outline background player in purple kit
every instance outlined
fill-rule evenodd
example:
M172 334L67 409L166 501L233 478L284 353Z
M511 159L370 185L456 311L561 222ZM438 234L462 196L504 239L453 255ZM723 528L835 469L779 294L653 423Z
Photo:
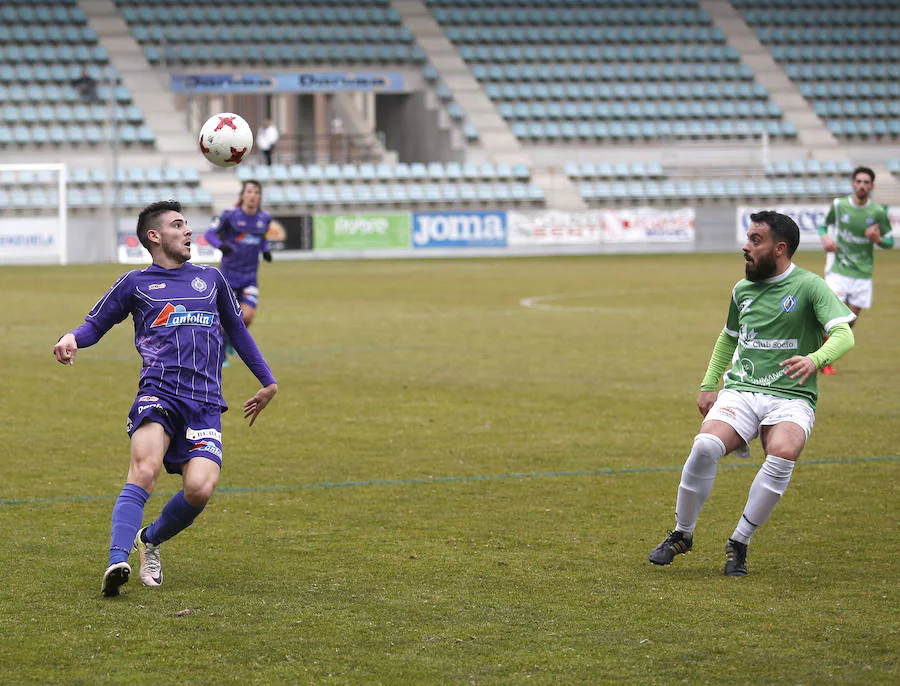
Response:
M272 258L265 235L272 215L261 209L262 189L259 181L245 180L242 186L238 205L223 211L212 223L205 235L208 242L223 253L220 268L240 303L243 321L248 328L254 319L258 303L258 270L260 253L267 262L271 262Z
M127 429L131 439L130 463L127 481L113 508L108 568L104 574L101 591L104 596L116 596L132 571L127 560L132 549L141 552L140 576L145 586L158 586L163 583L159 546L190 525L205 507L217 485L222 463L221 413L228 409L221 392L221 370L224 354L223 330L263 387L244 404L244 416L252 424L278 391L275 378L244 324L233 291L217 268L189 263L192 233L176 200L153 203L139 213L136 236L152 256L153 265L123 274L85 318L85 323L61 337L52 350L60 364L73 364L78 349L95 345L106 332L132 314L136 348L143 360L137 396L129 413ZM162 466L170 473L181 473L183 488L165 504L160 515L148 526L141 529L144 507L155 486Z

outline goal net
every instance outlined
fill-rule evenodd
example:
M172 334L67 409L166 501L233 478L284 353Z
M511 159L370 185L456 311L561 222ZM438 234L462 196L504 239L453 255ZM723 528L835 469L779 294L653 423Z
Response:
M42 164L0 164L0 265L19 264L66 264L68 247L67 214L67 189L66 166L61 163Z

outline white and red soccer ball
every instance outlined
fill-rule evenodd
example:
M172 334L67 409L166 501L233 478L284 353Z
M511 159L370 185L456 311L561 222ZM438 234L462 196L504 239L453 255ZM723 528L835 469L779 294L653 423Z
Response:
M237 114L225 112L214 115L207 120L201 128L199 139L199 148L207 160L220 167L230 167L236 165L249 156L253 143L253 133L247 121Z

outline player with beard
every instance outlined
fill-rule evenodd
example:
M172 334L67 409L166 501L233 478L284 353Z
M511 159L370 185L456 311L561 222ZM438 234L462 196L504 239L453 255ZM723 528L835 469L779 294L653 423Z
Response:
M676 556L692 550L694 530L703 504L711 492L719 460L727 454L745 447L759 435L766 457L749 490L749 496L738 524L725 546L726 558L724 573L728 576L746 576L747 547L756 529L766 522L787 488L794 466L813 428L817 395L817 369L841 357L853 347L854 340L850 325L855 316L819 276L793 264L792 257L799 244L800 229L791 217L771 211L753 213L743 249L746 277L734 286L726 324L716 343L696 402L704 419L683 469L676 499L676 528L649 554L650 563L668 566ZM717 393L716 388L724 373L724 388Z

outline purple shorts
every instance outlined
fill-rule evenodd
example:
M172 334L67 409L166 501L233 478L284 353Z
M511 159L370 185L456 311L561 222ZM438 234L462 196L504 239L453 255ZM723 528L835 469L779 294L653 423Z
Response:
M214 404L189 402L179 398L153 393L144 393L139 394L134 402L129 413L126 429L130 437L143 422L151 421L162 425L165 431L170 436L171 441L163 463L168 473L181 474L184 463L196 457L201 457L213 460L221 469L222 463L221 406Z
M247 286L233 289L235 296L239 303L244 303L255 309L258 307L258 302L259 290L257 284L252 284Z

